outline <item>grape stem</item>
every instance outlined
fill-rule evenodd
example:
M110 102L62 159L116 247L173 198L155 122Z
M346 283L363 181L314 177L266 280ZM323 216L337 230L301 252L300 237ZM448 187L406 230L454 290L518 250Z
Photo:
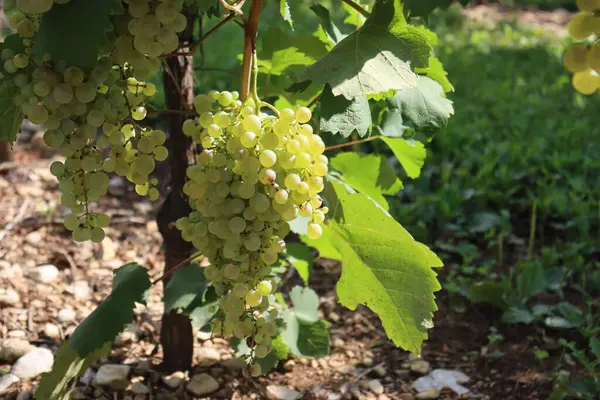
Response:
M341 0L345 3L357 11L366 18L370 17L370 13L363 8L358 4L351 0Z
M179 269L184 266L188 264L193 260L201 255L200 252L196 252L189 257L182 261L154 280L152 281L151 285L155 285L159 282L163 281L168 278L173 274Z
M241 79L240 98L244 102L251 93L251 82L253 74L253 64L255 64L252 59L256 58L256 39L258 31L258 22L262 5L262 0L253 0L248 21L244 25L244 48ZM255 74L257 75L258 71L256 70Z
M325 148L325 151L351 146L362 143L368 142L379 139L382 137L380 136L373 136L371 137L366 139L356 140L345 143L340 144L331 146Z

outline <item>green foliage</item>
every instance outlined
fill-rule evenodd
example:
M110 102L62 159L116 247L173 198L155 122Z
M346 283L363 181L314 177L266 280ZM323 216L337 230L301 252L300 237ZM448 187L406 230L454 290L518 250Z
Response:
M319 4L313 4L310 8L316 15L319 20L321 27L325 33L329 41L336 44L342 40L347 36L342 33L338 27L334 22L328 9Z
M282 17L290 26L293 30L293 22L289 5L287 4L287 0L279 0L280 13Z
M307 286L311 276L313 259L310 249L306 246L300 243L287 243L286 248L287 260L291 263Z
M261 37L262 47L258 54L260 72L275 75L281 75L288 69L294 66L307 66L312 64L327 52L326 44L313 35L303 35L291 36L275 27L264 33Z
M401 138L385 137L380 138L388 145L410 178L416 178L420 175L422 167L423 167L426 155L426 151L422 143L411 140L406 140Z
M330 163L333 168L342 174L341 179L354 189L365 194L371 198L388 211L389 207L384 195L391 195L395 194L403 188L402 183L396 176L395 172L384 157L380 155L349 152L339 154L331 159Z
M150 282L146 269L135 263L131 263L118 268L114 273L113 288L111 293L75 330L68 341L63 344L57 355L52 371L43 375L42 379L36 391L36 397L46 400L61 400L70 398L69 394L75 380L84 373L88 366L109 352L114 339L134 318L133 310L136 303L143 303L145 293L150 287Z
M261 367L261 375L266 375L271 370L276 367L281 360L286 360L289 356L290 350L279 335L276 338L272 340L272 351L264 358L256 360ZM245 357L249 355L251 350L247 345L245 341L241 341L238 339L233 339L232 344L235 350L235 357Z
M291 89L295 90L303 88L310 82L321 85L329 84L335 97L341 95L348 99L417 86L417 78L411 67L427 67L431 49L426 36L419 30L407 24L403 14L402 3L398 0L377 0L371 15L362 27L338 43L330 52L308 68L298 79L298 83Z
M14 142L24 117L20 107L16 106L13 102L13 97L21 91L16 85L13 80L9 80L5 78L0 83L0 140L4 140L10 143Z
M353 132L357 132L359 136L363 137L368 131L371 125L371 113L368 100L366 96L358 96L349 100L342 96L334 96L330 88L327 84L320 97L321 113L320 129L324 132L330 132L334 134L339 134L344 137L350 136Z
M38 60L42 59L45 54L49 54L54 61L65 61L69 65L75 65L90 68L94 66L103 46L108 43L107 32L113 29L108 15L124 12L121 0L73 0L66 4L55 4L49 12L43 14L41 20L33 51Z
M426 17L437 8L447 8L455 1L451 0L404 0L407 10L408 14L412 17ZM467 5L469 0L460 0L460 4Z
M334 179L326 184L325 195L330 205L332 237L333 244L340 253L344 261L341 277L337 285L338 300L352 311L360 304L364 304L378 314L388 336L395 344L415 353L420 353L421 344L427 337L427 330L436 309L433 293L440 288L432 268L442 266L441 262L426 246L413 240L411 236L383 210L364 194L350 193L345 185Z

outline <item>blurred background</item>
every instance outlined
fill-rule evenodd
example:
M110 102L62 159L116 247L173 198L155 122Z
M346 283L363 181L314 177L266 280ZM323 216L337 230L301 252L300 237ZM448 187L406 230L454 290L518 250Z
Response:
M323 297L321 311L332 324L332 355L323 361L291 360L260 382L265 385L278 384L325 399L350 393L348 398L410 399L411 386L420 377L439 367L462 372L469 377L467 398L498 399L599 398L600 384L600 95L585 97L575 92L560 57L569 42L565 27L576 8L574 0L473 1L466 9L456 5L432 15L427 24L440 37L436 50L456 91L447 95L454 103L455 115L430 143L421 177L411 181L395 161L390 159L405 187L398 195L388 198L392 215L418 240L430 246L446 264L439 274L443 288L436 298L439 309L421 359L416 360L387 341L377 318L364 309L355 314L341 308L335 300L334 285L341 267L325 260L317 262L311 283ZM58 153L44 144L41 128L25 121L14 148L0 144L0 339L20 338L34 345L57 346L109 291L112 269L134 259L158 273L162 267L161 243L154 218L159 205L138 197L124 179L113 177L109 196L98 205L114 219L103 244L75 244L61 225L63 210L55 181L47 169ZM197 93L238 88L243 37L240 27L230 23L205 42L197 56ZM148 308L137 312L137 325L121 338L110 360L126 364L159 357L156 347L161 311L160 290L154 289ZM282 24L274 8L262 17L261 30L279 29L291 37L313 34L318 21L307 7L291 2L295 31ZM241 378L236 371L225 366L219 380L223 398L242 398L261 391ZM215 349L213 369L232 356L225 342L199 336L200 349ZM345 9L331 3L329 9L344 34L356 30L356 21ZM291 76L261 76L261 86L276 94L293 82L293 70ZM385 390L358 384L355 378L365 371L369 381L379 380ZM458 398L457 390L434 390L426 398ZM86 399L111 394L86 386L80 390ZM164 109L163 92L160 88L152 103L155 109ZM373 142L359 147L364 152L385 152ZM155 173L164 186L169 182L165 165ZM219 20L205 18L198 29L205 32ZM30 389L30 383L22 383L10 396ZM308 103L315 93L302 93L300 102ZM326 143L339 143L339 139L324 133ZM270 97L276 104L285 105L290 99ZM209 350L200 350L196 360L207 359ZM6 18L2 16L2 33L9 34ZM0 375L11 363L0 359ZM157 73L151 80L161 88L161 76ZM44 277L42 267L57 272ZM150 122L159 125L166 122L152 118Z

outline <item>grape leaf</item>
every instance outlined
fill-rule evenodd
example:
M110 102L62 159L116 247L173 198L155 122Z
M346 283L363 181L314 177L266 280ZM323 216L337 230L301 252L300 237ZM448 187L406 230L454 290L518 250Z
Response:
M326 34L329 40L335 44L339 43L340 41L344 39L347 35L342 34L338 27L334 24L332 20L329 12L326 8L319 4L313 4L310 8L316 15L319 21L320 25Z
M0 83L0 139L10 143L14 142L21 125L24 116L20 108L13 103L13 99L20 91L13 80L9 80L6 76Z
M305 70L294 85L288 89L294 92L306 87L307 81L320 85L329 84L335 96L343 95L347 99L411 87L417 87L417 76L410 67L427 67L431 49L426 36L419 30L407 24L400 0L377 0L372 13L363 26L336 45L331 51Z
M356 28L357 28L363 25L366 19L360 12L352 7L346 3L342 4L344 10L348 13L343 22ZM359 0L359 5L363 6L360 1Z
M90 364L109 352L114 339L124 328L128 324L133 322L135 303L144 303L144 295L151 285L146 269L135 263L131 263L118 268L114 273L112 292L76 329L68 341L64 343L58 353L51 372L42 375L42 379L36 391L36 398L48 400L59 400L68 399L73 382L84 372Z
M291 36L284 33L279 28L273 27L262 36L262 46L258 54L259 58L258 64L260 72L269 73L272 75L280 75L287 69L293 66L304 66L312 64L320 57L327 52L326 44L314 36L307 35L301 36Z
M349 100L342 96L334 96L329 86L330 85L326 85L320 98L321 112L320 130L326 132L330 132L334 134L339 134L344 137L348 137L355 131L362 137L367 133L370 127L372 118L368 100L366 96L359 96Z
M294 267L307 286L310 279L312 268L313 258L310 249L306 246L300 243L295 243L289 242L286 246L287 259Z
M10 49L13 54L24 53L26 48L22 38L16 34L11 34L13 35L8 35L2 43L0 43L0 52L6 49ZM18 70L14 73L8 73L4 67L4 61L0 65L0 72L3 78L6 79L12 75L15 75L24 70Z
M342 174L341 179L353 188L358 191L366 194L381 205L384 209L388 210L389 208L387 201L383 195L391 195L396 193L403 188L402 182L396 177L395 172L389 165L384 157L380 155L349 152L345 152L337 155L330 161L330 165Z
M333 241L343 258L342 274L336 289L340 303L353 311L360 304L364 304L378 315L388 336L395 344L415 353L419 353L422 343L427 337L427 327L431 325L431 320L436 307L433 294L441 288L432 267L443 266L439 258L424 245L414 240L408 232L365 194L349 193L347 186L335 179L330 177L326 183L325 196L330 206L330 225L335 234Z
M38 31L32 52L39 61L48 53L54 61L64 61L69 65L74 65L86 68L91 68L96 64L97 58L102 49L108 42L107 32L114 30L108 15L123 13L123 8L121 0L73 0L66 4L54 4L51 10L42 15Z
M282 340L289 348L291 353L297 356L318 358L328 355L329 349L329 336L326 323L318 319L318 310L319 301L318 296L312 289L308 288L294 287L290 294L295 309L286 309L283 314L283 318L286 324L285 328L281 335Z
M209 283L204 274L204 268L197 264L192 263L182 267L176 271L165 286L163 299L165 312L173 310L183 311L198 301L198 296L201 302Z
M284 21L288 22L293 31L294 28L293 25L293 22L289 5L288 6L287 0L279 0L279 3L280 13Z
M423 143L412 140L407 140L400 138L380 137L390 148L410 178L417 178L420 174L422 168L426 157L426 150Z
M323 233L321 237L315 240L307 237L309 236L303 235L301 236L301 240L306 244L311 247L315 248L318 252L320 257L335 260L341 260L341 255L332 243L333 239L333 233L328 225L323 225Z
M414 128L418 132L422 132L428 135L446 126L449 119L454 112L452 102L445 97L443 88L439 83L428 77L424 76L420 76L418 80L418 87L414 88L408 88L397 92L393 97L388 99L388 113L383 130L384 135L389 136L396 136L396 133L403 128L398 126L398 121L401 121L402 125ZM388 120L391 114L395 114L392 119Z
M446 93L455 90L447 77L448 73L444 69L443 65L439 59L433 55L429 57L429 66L426 68L416 68L415 72L421 75L424 75L438 82Z

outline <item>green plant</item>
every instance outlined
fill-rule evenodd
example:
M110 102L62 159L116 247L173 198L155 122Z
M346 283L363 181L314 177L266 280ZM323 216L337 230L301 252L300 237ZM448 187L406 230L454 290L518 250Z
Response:
M109 351L112 340L133 317L133 305L142 302L150 285L165 281L162 343L166 370L187 369L191 364L191 326L234 337L239 356L247 360L246 376L263 374L290 354L317 357L328 353L327 324L317 318L318 297L311 289L296 287L289 293L293 309L278 292L280 274L287 264L279 261L290 229L323 255L345 261L337 290L339 301L352 310L362 303L378 314L388 335L395 344L418 354L435 311L434 294L439 288L434 269L442 263L426 246L416 241L389 215L386 197L400 191L402 183L387 163L392 153L410 178L418 178L426 156L424 143L453 115L452 103L444 97L452 88L432 47L438 38L424 26L410 24L407 15L426 17L434 8L450 2L384 0L357 3L344 0L344 17L354 25L351 33L339 28L339 14L331 14L321 5L277 3L181 0L71 1L19 0L10 20L17 33L7 37L0 49L2 80L0 110L1 139L13 141L23 116L46 127L46 144L59 147L66 160L53 163L50 171L58 178L63 204L72 210L63 223L77 241L101 241L110 220L93 210L94 202L107 192L108 174L115 173L130 180L139 194L153 200L161 197L152 173L157 162L168 161L172 184L157 218L165 242L166 268L163 276L151 280L143 266L127 264L115 272L112 294L81 324L59 351L53 370L43 378L35 396L44 399L68 398L73 380L90 364ZM232 20L243 26L244 48L228 48L225 65L238 62L237 53L242 50L239 92L220 89L194 95L194 65L205 67L197 51ZM374 141L388 149L380 154L338 153L329 163L323 152ZM194 40L197 19L207 21L225 15ZM272 25L262 24L261 13L277 17ZM193 262L202 255L212 264L204 268ZM158 92L165 94L164 108L152 99ZM370 134L368 138L345 143L343 138ZM298 7L300 20L310 20L305 26L291 19ZM300 258L291 255L288 262L296 267ZM307 281L311 271L300 271ZM327 132L342 139L327 139Z

